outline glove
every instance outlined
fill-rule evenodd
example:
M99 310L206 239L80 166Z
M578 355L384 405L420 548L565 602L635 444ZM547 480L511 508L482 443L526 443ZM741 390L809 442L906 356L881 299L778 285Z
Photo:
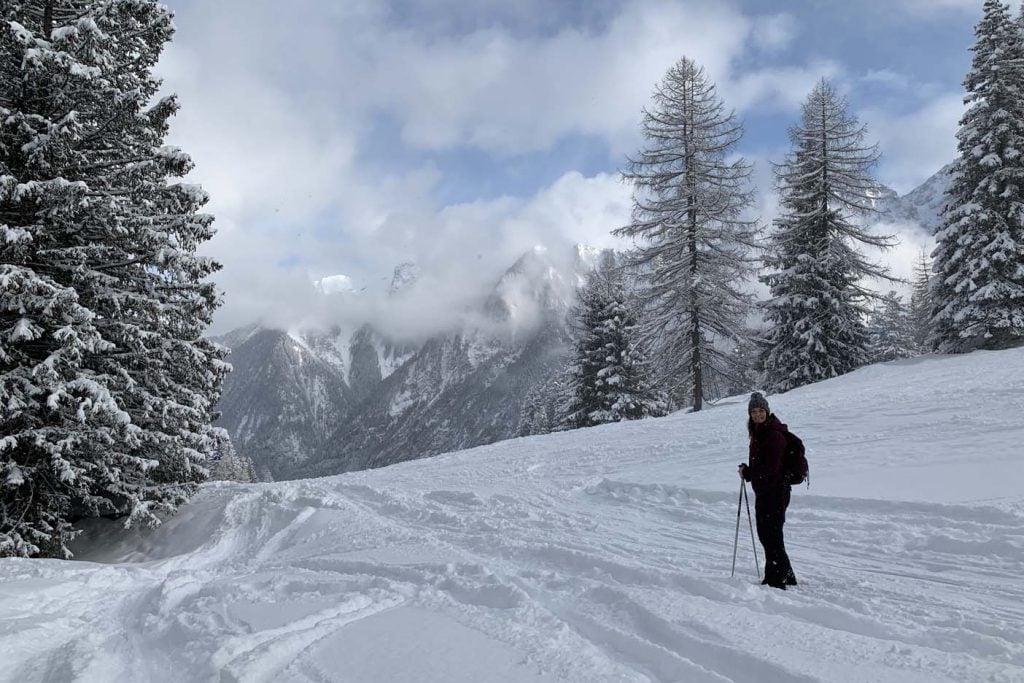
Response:
M738 466L738 472L740 477L746 481L749 481L750 479L748 471L748 467L746 463L740 463Z

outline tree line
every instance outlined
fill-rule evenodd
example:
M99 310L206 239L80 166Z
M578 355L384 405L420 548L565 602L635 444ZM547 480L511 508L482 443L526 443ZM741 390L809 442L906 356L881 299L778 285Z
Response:
M895 291L877 292L870 284L898 282L885 267L865 256L865 249L885 250L898 244L894 236L876 234L871 226L880 184L871 176L880 152L830 81L818 81L803 103L800 120L789 130L790 152L773 169L780 210L769 229L754 216L750 166L735 150L743 135L742 125L725 106L702 67L685 57L667 70L642 118L643 147L621 174L634 188L632 221L614 233L633 240L633 248L619 257L606 256L584 287L574 316L576 337L571 364L561 382L551 383L536 397L546 408L540 420L531 406L523 434L653 416L684 407L699 411L706 401L759 386L777 393L844 374L866 364L934 351L955 353L1018 346L1024 339L1024 10L1016 22L1000 0L986 0L975 34L972 65L964 81L967 108L957 132L958 150L932 255L921 253L915 266L910 301L905 304ZM768 288L768 300L754 301L751 284L757 279Z

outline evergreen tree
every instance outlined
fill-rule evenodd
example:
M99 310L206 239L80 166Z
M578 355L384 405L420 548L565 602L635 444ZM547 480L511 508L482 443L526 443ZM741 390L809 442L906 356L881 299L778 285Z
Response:
M664 401L651 386L646 365L634 338L637 327L626 298L625 291L610 254L605 254L601 264L591 275L580 293L580 300L574 310L576 340L571 379L573 397L566 420L567 427L575 428L662 415L665 411Z
M874 308L869 319L868 334L869 362L882 362L915 356L915 347L907 308L895 291L890 291Z
M553 426L548 417L548 403L545 391L544 382L538 382L528 391L520 410L518 436L528 436L549 433Z
M930 347L933 330L931 315L933 307L932 276L932 264L926 251L922 249L914 266L911 300L908 316L913 346L917 353L925 353Z
M210 479L215 480L249 483L258 481L254 464L249 457L238 453L226 433L223 432L221 445L217 460L212 469Z
M881 248L894 246L893 237L870 235L858 220L871 209L873 189L878 186L869 174L878 157L877 148L864 142L866 131L847 111L847 104L826 79L816 85L802 107L802 122L789 131L793 150L775 170L782 212L776 220L766 264L768 273L761 279L770 286L771 298L765 306L770 328L766 336L765 379L770 390L780 392L851 371L867 360L865 325L868 303L878 296L861 283L866 278L890 279L883 267L869 263L857 250L858 243Z
M632 223L614 232L640 242L627 256L627 266L638 274L643 319L640 343L651 352L662 377L671 378L665 388L677 397L688 393L693 410L700 410L712 384L735 377L736 370L728 352L742 337L745 320L752 308L752 297L742 289L744 281L755 276L754 244L761 228L743 217L752 204L753 193L749 185L751 166L742 159L730 161L743 130L732 112L726 112L704 70L685 57L671 67L653 95L653 108L644 111L642 127L646 144L622 176L635 186Z
M554 373L545 383L543 390L544 419L548 428L547 432L560 431L571 428L569 416L575 396L575 366L570 361L559 371ZM578 308L574 311L578 315Z
M544 407L540 399L540 394L535 388L527 395L525 404L521 407L517 435L521 437L546 433L550 431L544 423Z
M564 385L567 379L565 372L556 372L540 381L530 389L520 410L520 418L518 436L524 436L544 434L557 430L565 416L559 416L559 407L570 403L571 399L567 396Z
M220 266L194 252L213 235L211 216L196 213L207 199L198 187L169 181L190 171L188 155L162 144L178 102L172 96L153 101L160 84L150 73L173 30L169 10L150 0L26 0L3 3L0 30L0 519L0 555L66 555L74 519L86 516L124 516L127 524L158 524L160 515L174 511L208 474L207 462L223 440L210 423L225 371L224 350L200 337L219 301L214 287L206 278Z
M959 122L958 151L941 226L936 234L937 247L934 252L936 280L933 315L936 349L946 352L961 352L979 348L1000 348L1024 342L1024 111L1024 43L1019 25L1012 21L1007 7L997 0L985 0L982 18L975 28L972 67L964 82L968 109Z
M755 390L763 373L763 369L760 364L761 358L757 339L763 335L758 329L747 329L740 339L738 339L729 353L735 371L726 383L722 392L724 396L733 396L741 394L748 394Z

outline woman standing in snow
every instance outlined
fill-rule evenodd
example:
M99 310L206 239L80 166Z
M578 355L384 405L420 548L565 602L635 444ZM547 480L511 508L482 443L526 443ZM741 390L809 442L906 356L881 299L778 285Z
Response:
M756 392L751 395L748 405L749 463L740 464L738 470L743 479L751 482L756 498L755 502L757 533L765 553L765 569L763 583L784 590L787 585L796 585L797 581L785 549L783 530L786 510L790 501L791 489L783 477L783 456L785 451L787 426L779 421L775 415L770 413L768 402L762 394Z

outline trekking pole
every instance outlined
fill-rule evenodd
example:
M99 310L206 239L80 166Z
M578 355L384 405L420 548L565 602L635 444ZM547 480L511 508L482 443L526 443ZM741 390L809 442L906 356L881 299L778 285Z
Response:
M734 544L734 554L733 556L731 578L735 576L735 567L738 545L738 539L742 506L745 484L741 478L741 488L739 496L736 523L736 528Z
M746 492L745 481L743 481L741 490L743 498L746 502L747 513L748 515L748 522L750 527L755 563L755 567L759 581L761 579L759 562L754 535L753 525L750 512L749 501Z

